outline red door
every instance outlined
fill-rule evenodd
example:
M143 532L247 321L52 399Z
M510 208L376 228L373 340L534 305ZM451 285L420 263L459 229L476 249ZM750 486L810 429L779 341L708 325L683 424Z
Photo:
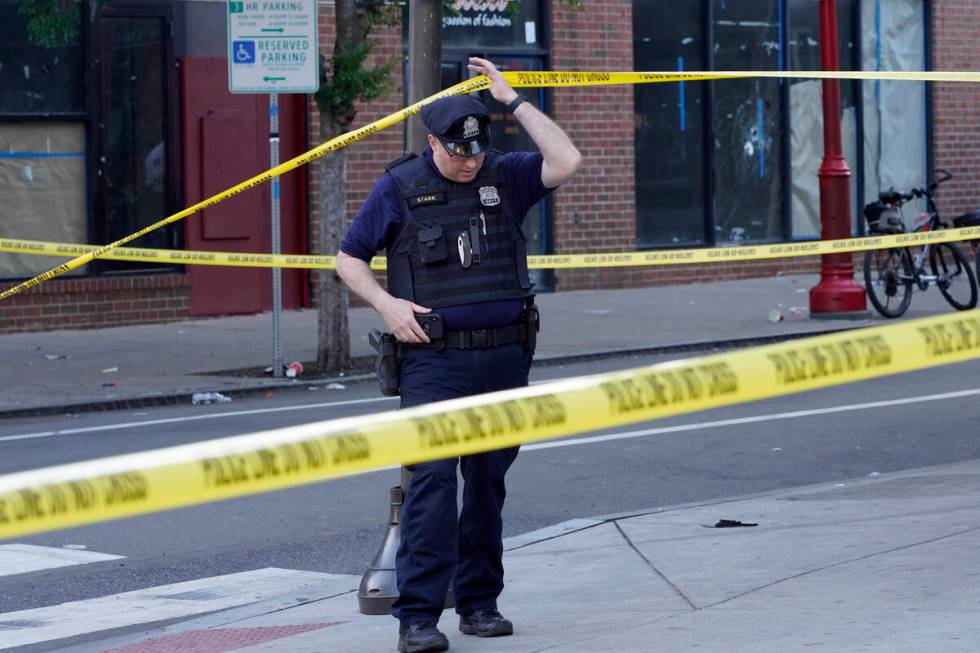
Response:
M192 205L269 169L268 120L268 95L232 95L227 88L227 61L222 58L184 58L183 63L183 174L185 206ZM264 183L185 219L186 249L271 253L270 183ZM267 268L200 266L187 267L190 278L191 314L196 316L250 313L270 310L272 301L271 270ZM307 169L301 168L280 177L282 253L307 253ZM304 151L306 128L305 95L281 95L279 99L280 119L280 162L295 157ZM283 270L283 308L295 308L303 306L307 274L300 270Z

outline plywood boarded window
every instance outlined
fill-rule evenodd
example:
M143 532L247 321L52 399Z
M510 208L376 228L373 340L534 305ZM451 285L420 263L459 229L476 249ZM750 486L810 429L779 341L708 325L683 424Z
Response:
M31 122L0 123L0 238L10 238L75 243L86 243L85 188L85 136L83 123ZM0 278L7 279L29 277L53 267L66 259L42 256L0 253Z

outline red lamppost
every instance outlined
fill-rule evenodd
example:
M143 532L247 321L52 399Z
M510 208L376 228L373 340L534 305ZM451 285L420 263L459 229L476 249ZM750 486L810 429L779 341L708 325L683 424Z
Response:
M840 123L841 109L839 80L826 78L822 83L824 154L823 162L818 173L820 194L821 238L825 240L851 237L851 197L849 187L850 171L843 156ZM850 253L822 255L820 282L810 290L810 317L863 317L866 313L865 290L853 280L854 268ZM822 71L839 71L836 0L820 0L820 50Z

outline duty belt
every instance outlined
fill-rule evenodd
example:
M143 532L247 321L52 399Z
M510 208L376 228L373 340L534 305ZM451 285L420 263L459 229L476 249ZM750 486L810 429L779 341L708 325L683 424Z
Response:
M423 344L412 344L407 346L434 349L450 348L455 349L476 349L489 348L513 344L527 344L527 331L523 323L502 327L477 330L447 331L442 338L433 340L429 343Z

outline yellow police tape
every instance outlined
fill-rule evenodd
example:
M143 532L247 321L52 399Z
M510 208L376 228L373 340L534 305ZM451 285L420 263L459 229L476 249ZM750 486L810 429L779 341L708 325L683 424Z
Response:
M36 286L45 281L77 268L156 229L177 221L317 159L332 151L338 150L379 131L417 114L423 106L443 97L480 91L489 87L490 81L484 76L478 76L455 85L385 117L343 135L334 138L305 153L129 235L77 257L0 293L1 300ZM739 78L789 78L964 82L980 82L980 72L847 71L736 71L686 72L588 72L536 71L532 72L506 72L502 75L513 87L558 87L715 80Z
M566 380L402 410L291 427L223 439L0 476L0 539L291 487L402 464L446 458L835 385L952 363L980 357L980 311L971 311L763 347Z
M677 249L634 252L615 252L527 256L530 269L567 269L650 266L756 260L850 252L975 239L980 238L980 227L962 228L892 235L884 235L834 240L731 247ZM279 255L239 252L187 251L123 247L115 249L99 258L146 263L210 265L216 266L306 269L335 269L336 256L300 255ZM0 252L53 256L75 256L96 250L99 246L13 239L0 239ZM371 269L386 270L386 258L376 257L370 263Z

